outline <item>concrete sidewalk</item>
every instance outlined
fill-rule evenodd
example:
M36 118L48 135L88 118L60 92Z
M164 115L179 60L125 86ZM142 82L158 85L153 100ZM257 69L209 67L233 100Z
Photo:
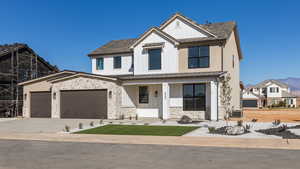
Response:
M278 139L258 139L250 138L252 139L236 138L212 137L194 137L190 136L186 137L168 136L142 136L100 135L78 134L52 134L48 133L32 134L22 134L18 133L14 134L10 133L0 133L0 139L13 140L33 140L44 141L67 142L76 142L99 143L127 144L142 144L163 145L186 146L211 147L220 147L243 148L253 148L276 149L283 149L300 150L300 140L292 139L294 140Z

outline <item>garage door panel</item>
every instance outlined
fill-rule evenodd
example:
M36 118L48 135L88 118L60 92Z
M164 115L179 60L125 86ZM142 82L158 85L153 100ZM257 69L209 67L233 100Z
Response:
M32 92L31 95L31 106L30 104L31 110L31 117L42 118L50 118L51 116L51 92Z
M258 105L257 104L257 100L243 100L243 107L257 107Z
M73 118L92 119L96 118L99 119L106 119L107 117L107 91L105 90L84 90L80 91L62 91L61 94L61 118Z

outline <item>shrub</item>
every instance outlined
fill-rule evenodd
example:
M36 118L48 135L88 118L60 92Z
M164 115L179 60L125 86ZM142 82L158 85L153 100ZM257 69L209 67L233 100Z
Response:
M120 117L121 120L124 120L125 118L123 113Z
M216 129L215 127L208 127L209 133L214 133Z
M168 120L163 120L162 122L164 125L167 121Z
M99 122L100 125L103 124L103 120L101 119Z
M148 126L150 124L148 123L144 123L145 126Z
M253 119L250 121L255 122L259 121L257 120L259 119Z
M245 128L247 132L248 131L249 131L251 127L249 124L246 124Z
M278 119L273 122L272 123L273 125L278 126L281 122L282 121Z
M243 120L238 120L237 122L237 126L242 126L243 124Z
M81 123L79 123L79 129L82 129L83 128L83 124Z
M129 120L132 120L132 116L129 116Z
M138 120L138 115L136 113L135 120Z
M68 132L70 132L70 128L67 124L65 127L65 131Z
M119 122L119 124L123 124L123 122Z
M92 120L90 123L91 128L92 127L94 126L94 122Z

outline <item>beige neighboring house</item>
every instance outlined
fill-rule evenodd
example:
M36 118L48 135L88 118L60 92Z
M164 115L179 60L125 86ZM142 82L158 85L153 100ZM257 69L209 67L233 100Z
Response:
M265 107L279 104L280 102L284 102L287 107L297 107L297 102L296 98L297 97L292 94L288 85L282 82L275 80L266 80L256 85L249 87L243 91L243 107L248 107L246 108L253 107Z
M168 119L179 118L185 115L195 119L219 120L224 118L224 109L220 102L221 91L220 79L230 75L231 79L229 84L232 89L232 95L231 105L234 110L240 110L240 62L243 57L241 51L238 30L235 22L200 24L182 15L177 13L157 27L152 27L135 39L113 40L95 50L88 55L91 60L92 74L72 71L65 71L32 81L28 81L20 84L24 86L25 103L23 109L25 117L79 118L101 118L114 119L134 117Z

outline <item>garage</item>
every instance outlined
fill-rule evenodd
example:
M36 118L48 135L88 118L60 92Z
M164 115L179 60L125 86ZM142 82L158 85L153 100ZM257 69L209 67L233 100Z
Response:
M61 118L65 118L86 119L107 119L107 90L103 89L104 90L69 90L61 91L60 102L60 108Z
M255 100L243 100L243 107L254 107L252 108L257 107L258 107L258 103L257 102L259 101Z
M40 118L50 118L51 116L51 92L31 92L31 100L30 104L31 110L31 117Z

